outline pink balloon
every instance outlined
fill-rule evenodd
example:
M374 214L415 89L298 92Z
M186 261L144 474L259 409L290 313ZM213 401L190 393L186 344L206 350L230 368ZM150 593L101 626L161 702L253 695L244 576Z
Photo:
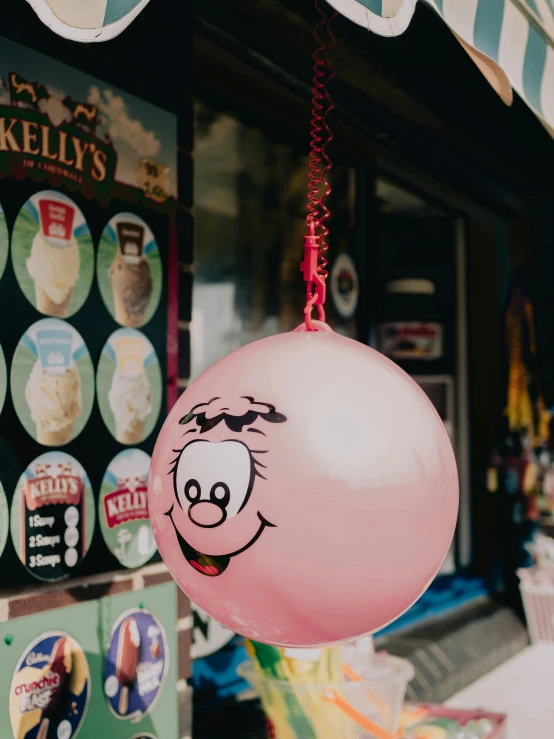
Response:
M413 604L433 580L451 544L458 512L458 476L453 451L443 423L426 395L408 375L388 359L364 345L338 335L323 323L316 332L297 331L260 340L237 350L207 370L181 397L163 426L153 454L149 486L149 507L157 545L172 575L189 597L218 622L249 638L278 646L304 647L343 642L372 633L394 620Z

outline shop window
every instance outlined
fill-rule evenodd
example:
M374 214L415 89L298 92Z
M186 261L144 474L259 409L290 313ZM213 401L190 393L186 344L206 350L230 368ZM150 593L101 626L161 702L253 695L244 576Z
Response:
M381 290L378 301L376 341L378 348L405 369L427 394L443 421L456 453L460 475L461 511L456 540L443 566L441 574L452 574L456 569L456 563L468 565L469 537L469 517L468 465L467 370L465 290L465 246L457 217L436 206L424 197L383 178L378 180L376 191L379 215L378 232L378 268Z
M261 126L250 125L229 114L216 111L199 101L195 109L195 237L193 307L191 334L192 378L196 377L212 364L233 350L249 342L280 332L294 329L302 320L305 290L299 267L305 230L308 159L308 141L293 142L278 140ZM355 169L338 164L333 169L331 264L337 254L350 248L355 230ZM340 318L329 298L328 303L328 319L333 328L348 336L355 336L355 321Z

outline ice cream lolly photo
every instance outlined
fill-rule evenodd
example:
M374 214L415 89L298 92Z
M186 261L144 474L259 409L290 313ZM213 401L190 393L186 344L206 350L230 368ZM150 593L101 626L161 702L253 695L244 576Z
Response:
M96 383L99 406L103 420L110 432L119 443L126 445L135 445L146 439L152 432L161 411L163 389L161 371L156 352L147 337L135 329L118 329L111 335L103 348L98 366Z
M119 635L116 665L116 677L121 687L118 710L119 714L123 716L127 714L129 707L129 689L136 682L139 657L140 639L140 635L136 621L132 617L128 617L123 623L120 630Z
M56 739L76 736L85 716L90 695L90 675L87 660L81 646L70 636L61 632L51 632L42 635L27 647L16 667L10 690L9 710L14 739Z
M108 310L116 322L123 327L138 328L148 323L156 311L160 301L162 286L162 267L160 254L157 243L151 230L143 220L131 213L121 213L111 219L104 230L99 244L97 262L97 277L101 295Z
M169 656L167 650L165 631L155 615L145 609L136 609L123 613L115 623L107 649L104 668L104 690L110 709L119 718L137 721L152 710L162 689L168 665Z
M42 314L59 318L66 318L75 314L87 300L94 276L94 254L92 238L83 214L76 204L64 194L54 191L42 191L32 196L21 209L15 223L12 238L12 259L14 269L20 288L32 305Z
M20 421L30 435L41 444L48 447L59 447L68 443L79 435L87 423L94 402L94 371L88 350L81 336L69 323L56 319L42 319L31 326L21 338L14 354L11 370L10 383L14 405Z

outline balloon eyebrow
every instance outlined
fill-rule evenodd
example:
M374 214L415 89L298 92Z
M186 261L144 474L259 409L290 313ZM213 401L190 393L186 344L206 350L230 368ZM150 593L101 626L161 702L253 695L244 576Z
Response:
M263 435L266 436L266 434L262 431L256 428L249 428L248 427L247 432L256 433L258 433Z
M196 433L197 429L191 429L187 431L186 431L184 435L183 433L183 436L191 433Z

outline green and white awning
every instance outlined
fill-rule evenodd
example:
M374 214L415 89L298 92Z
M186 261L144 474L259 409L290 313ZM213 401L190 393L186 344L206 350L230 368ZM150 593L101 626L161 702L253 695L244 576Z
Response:
M54 32L63 37L74 41L87 42L96 42L109 40L119 35L139 14L150 0L28 0L28 1L42 21Z
M554 0L422 0L431 6L445 21L506 103L510 104L512 87L550 129L554 129ZM355 22L380 35L393 36L405 32L414 13L417 0L328 0L331 6Z

